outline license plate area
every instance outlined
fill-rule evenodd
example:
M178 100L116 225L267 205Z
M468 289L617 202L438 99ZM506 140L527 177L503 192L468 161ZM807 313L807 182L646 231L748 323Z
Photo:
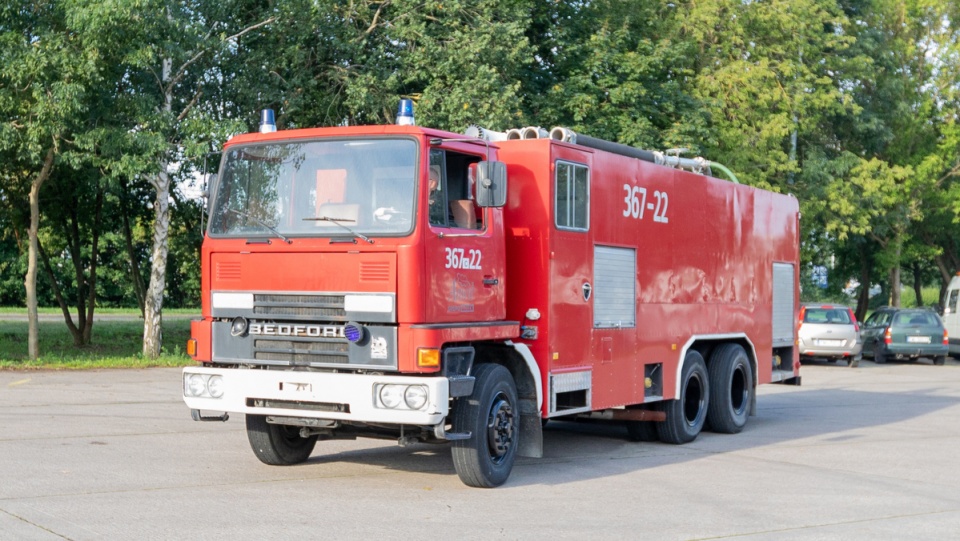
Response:
M823 346L833 346L831 347L841 346L844 344L844 340L828 340L822 339L818 341L818 345Z
M930 344L932 339L928 336L907 336L907 343L917 343Z

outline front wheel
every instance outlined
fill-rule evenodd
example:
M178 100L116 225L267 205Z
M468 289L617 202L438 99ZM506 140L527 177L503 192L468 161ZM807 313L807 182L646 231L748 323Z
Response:
M454 406L452 424L456 432L471 432L472 438L454 441L452 451L455 470L463 483L471 487L490 488L502 485L510 475L516 457L520 427L520 416L515 382L507 368L494 364L479 364L474 371L475 383L473 393L468 397L460 398Z
M247 414L246 419L247 435L252 449L259 460L267 465L291 465L301 463L307 460L314 449L317 439L316 435L305 438L301 437L299 428L294 426L282 425L267 423L265 416Z
M699 434L703 428L706 420L709 403L710 386L705 363L700 353L690 349L684 359L684 365L681 375L680 395L676 399L665 402L662 408L666 414L666 420L657 424L658 434L661 441L674 444L681 444L693 441Z

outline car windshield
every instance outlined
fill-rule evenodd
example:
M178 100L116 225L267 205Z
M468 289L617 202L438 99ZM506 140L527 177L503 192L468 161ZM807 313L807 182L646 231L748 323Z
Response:
M851 324L852 322L849 311L845 308L806 308L804 312L804 322L816 324Z
M212 205L209 232L213 236L243 237L260 236L319 237L405 234L412 230L417 172L417 144L411 139L368 139L359 140L335 140L283 142L232 147L226 152Z
M893 324L902 326L913 325L937 325L938 323L932 313L918 312L901 312L894 315Z

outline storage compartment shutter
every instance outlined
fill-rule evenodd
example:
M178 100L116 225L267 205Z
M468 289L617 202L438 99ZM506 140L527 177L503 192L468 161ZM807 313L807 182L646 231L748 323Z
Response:
M795 270L793 264L773 263L772 324L772 343L773 347L793 346L795 341L794 332L794 323L795 313L794 298Z
M636 327L636 249L603 246L595 246L594 261L594 282L593 286L594 304L594 328Z

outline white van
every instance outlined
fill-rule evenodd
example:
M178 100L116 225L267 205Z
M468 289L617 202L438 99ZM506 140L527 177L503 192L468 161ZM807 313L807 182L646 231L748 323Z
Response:
M942 319L949 338L949 353L952 355L960 355L960 312L958 312L958 300L960 300L960 272L951 279L946 292Z

